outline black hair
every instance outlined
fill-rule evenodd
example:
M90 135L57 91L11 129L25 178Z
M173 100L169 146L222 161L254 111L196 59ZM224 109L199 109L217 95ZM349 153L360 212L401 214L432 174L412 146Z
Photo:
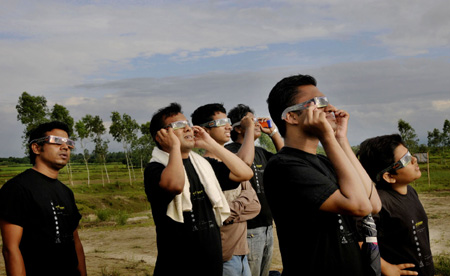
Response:
M312 85L317 86L317 83L314 77L307 75L302 75L298 74L300 75L296 75L284 78L275 85L270 92L267 100L269 112L271 117L278 129L282 137L284 137L286 133L286 128L285 121L281 119L282 114L285 109L295 104L295 101L298 95L300 85L301 86L308 85Z
M28 141L28 147L29 151L30 163L35 166L36 155L33 151L31 145L33 140L41 138L46 136L46 133L55 129L59 129L65 131L67 134L69 138L71 134L68 126L66 123L59 121L50 121L52 122L48 122L41 124L35 128L30 130L28 133L29 140Z
M213 116L218 112L221 112L226 114L226 110L223 105L224 104L218 103L210 103L212 104L208 104L198 107L191 115L192 123L195 125L200 125L204 123L206 123L213 120Z
M159 130L164 127L165 127L164 122L165 119L172 116L182 113L181 106L180 104L176 103L172 103L168 106L160 109L156 112L153 115L150 124L150 133L157 146L161 149L161 147L157 141L156 139L156 135Z
M360 148L357 154L362 165L374 183L377 183L377 188L384 189L388 189L392 186L381 177L379 181L377 181L377 174L391 165L395 162L394 150L401 145L405 146L404 142L399 134L393 134L391 135L378 136L376 137L367 139L360 144ZM396 174L396 171L393 169L387 172L392 174Z
M231 109L228 113L228 118L230 118L232 124L236 123L241 121L243 117L245 117L249 112L254 114L254 112L249 106L242 104L238 104L237 106ZM238 133L232 127L232 129L230 133L232 141L236 141L238 137Z

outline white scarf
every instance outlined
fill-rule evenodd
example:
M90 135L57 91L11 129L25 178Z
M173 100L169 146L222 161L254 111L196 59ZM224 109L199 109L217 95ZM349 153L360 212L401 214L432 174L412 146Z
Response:
M190 159L197 174L213 207L213 211L215 214L216 221L219 227L222 226L223 222L230 216L230 209L226 199L222 191L213 169L208 161L204 158L196 153L192 151L189 154ZM177 222L184 223L183 211L192 211L192 205L190 197L190 184L185 170L185 184L182 193L175 196L175 198L169 203L166 214L171 218ZM156 147L153 150L150 162L157 162L167 167L169 159L169 154Z

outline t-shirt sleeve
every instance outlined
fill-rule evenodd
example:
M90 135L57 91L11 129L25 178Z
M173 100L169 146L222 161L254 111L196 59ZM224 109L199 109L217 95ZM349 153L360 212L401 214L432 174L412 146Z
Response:
M14 181L10 181L5 184L0 190L0 218L10 223L24 227L26 223L27 208L27 204L28 200L25 192L19 184Z
M161 189L159 184L161 180L161 176L163 171L166 167L160 163L154 162L150 162L147 166L144 172L144 180L145 192L149 201L150 202L154 202L155 199L159 202L170 202L175 196L168 193Z
M230 171L228 167L222 162L212 158L205 158L211 165L215 173L221 187L223 191L237 188L240 184L240 182L235 182L231 180L230 179Z

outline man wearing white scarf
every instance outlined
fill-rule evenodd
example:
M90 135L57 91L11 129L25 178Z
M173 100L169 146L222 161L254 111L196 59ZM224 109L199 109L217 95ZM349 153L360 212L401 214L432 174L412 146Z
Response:
M173 103L169 106L161 109L155 113L151 121L150 132L158 147L154 150L152 158L145 171L144 180L146 193L151 206L156 227L158 254L154 275L222 275L222 251L219 227L230 214L229 207L221 189L234 189L243 181L250 179L254 173L237 156L225 149L212 139L201 127L191 125L182 113L180 104ZM216 153L223 161L223 166L219 168L212 168L210 164L200 156L192 152L193 147L203 149ZM228 176L226 183L219 183L215 175Z

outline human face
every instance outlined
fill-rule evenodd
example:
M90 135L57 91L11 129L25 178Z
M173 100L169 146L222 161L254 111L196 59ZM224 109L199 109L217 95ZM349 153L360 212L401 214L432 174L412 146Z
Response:
M411 161L411 162L402 168L396 170L396 174L395 174L390 175L397 181L394 183L401 184L408 184L416 180L421 177L421 172L416 157L412 156ZM408 149L404 146L403 145L399 145L394 151L394 158L395 162L397 162L408 153Z
M229 141L230 139L231 126L229 123L223 126L215 127L210 128L206 127L205 128L206 132L218 143L221 145L223 145ZM213 115L212 120L224 119L228 118L226 114L222 112L216 112L214 116Z
M315 86L313 85L305 85L299 87L299 94L295 102L296 105L302 103L309 101L317 97L321 98L326 96ZM322 112L325 112L327 121L329 122L333 129L335 131L337 127L336 123L336 119L334 113L337 109L331 104L328 103L328 105L324 107L319 107L318 110Z
M182 151L187 151L192 149L195 145L194 134L192 128L188 125L187 124L184 128L174 129L173 131L180 141ZM172 123L179 121L187 121L186 117L181 113L176 114L176 115L169 117L164 120L164 125L166 126Z
M54 170L58 171L66 165L70 159L70 155L71 151L70 147L65 143L61 144L49 143L44 143L41 145L33 144L37 146L37 151L34 151L36 155L36 165L39 167L45 167ZM66 138L68 138L68 134L64 130L58 129L54 129L45 133L45 137L51 135Z
M245 116L247 116L251 118L255 123L254 134L254 140L258 139L261 135L261 126L259 122L255 116L252 112L248 112ZM243 129L243 133L245 136L245 129Z

